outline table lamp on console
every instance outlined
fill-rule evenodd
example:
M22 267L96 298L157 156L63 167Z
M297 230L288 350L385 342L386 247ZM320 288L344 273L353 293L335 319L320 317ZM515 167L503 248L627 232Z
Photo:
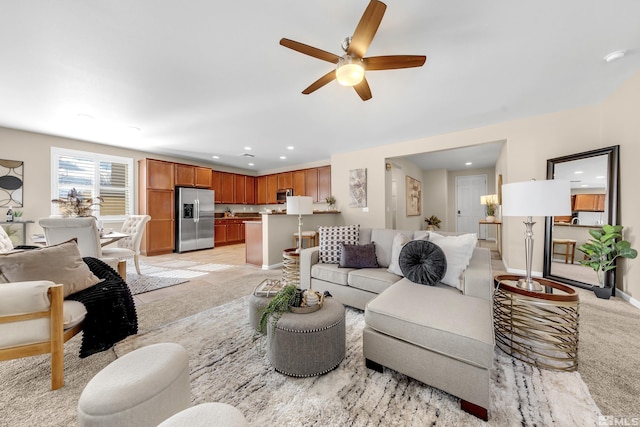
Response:
M566 180L533 180L529 181L506 184L502 185L502 216L520 216L528 218L524 223L526 228L525 235L526 278L520 279L518 283L519 287L529 291L538 292L542 291L542 286L531 278L531 271L533 248L533 235L532 228L534 224L531 217L538 216L562 216L571 214L571 197L570 182Z

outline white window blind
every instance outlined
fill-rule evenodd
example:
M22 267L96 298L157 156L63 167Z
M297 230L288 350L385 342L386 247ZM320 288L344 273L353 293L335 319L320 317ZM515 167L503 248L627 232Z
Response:
M52 175L52 199L59 198L65 198L74 187L84 200L92 198L99 205L94 206L94 216L101 220L121 220L134 213L133 208L133 159L96 153L51 147ZM57 205L52 203L52 214L59 214ZM98 201L97 197L103 199Z

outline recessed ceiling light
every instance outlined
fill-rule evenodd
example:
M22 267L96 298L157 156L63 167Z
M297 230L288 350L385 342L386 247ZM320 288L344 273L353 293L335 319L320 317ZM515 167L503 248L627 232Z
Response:
M582 171L575 171L574 174L581 174L584 172Z
M81 119L93 120L94 118L93 116L86 114L77 114L77 117Z
M141 130L141 128L133 126L128 126L127 129L132 132L140 132Z
M214 159L218 159L221 158L217 155L213 155L212 158Z
M465 166L469 166L472 165L472 162L467 162L466 161Z
M588 184L582 184L581 187L588 187Z
M248 163L249 166L254 166L254 163Z
M603 60L608 63L611 62L615 61L624 57L626 52L624 50L621 50L617 51L611 52L603 57Z
M244 151L245 150L249 151L252 150L252 148L248 146L244 147Z
M599 179L603 179L606 177L604 176L597 176L594 178Z
M287 149L290 150L294 150L294 147L292 146L287 146Z
M285 160L286 158L286 156L280 156L280 159Z

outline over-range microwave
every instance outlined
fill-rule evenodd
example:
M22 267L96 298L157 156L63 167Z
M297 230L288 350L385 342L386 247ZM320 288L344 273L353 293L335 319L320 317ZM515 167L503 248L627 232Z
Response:
M277 204L278 203L286 203L287 201L287 197L289 196L293 196L293 190L292 188L288 188L286 189L281 189L277 190L276 195Z

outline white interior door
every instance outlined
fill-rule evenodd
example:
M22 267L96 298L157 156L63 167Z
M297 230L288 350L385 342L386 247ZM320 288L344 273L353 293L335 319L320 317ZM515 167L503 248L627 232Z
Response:
M456 210L457 214L456 231L468 233L478 233L478 227L479 221L486 218L484 207L480 202L481 196L487 194L487 179L486 175L472 175L470 176L460 176L456 177ZM481 233L486 234L485 229ZM477 236L483 238L487 236Z

